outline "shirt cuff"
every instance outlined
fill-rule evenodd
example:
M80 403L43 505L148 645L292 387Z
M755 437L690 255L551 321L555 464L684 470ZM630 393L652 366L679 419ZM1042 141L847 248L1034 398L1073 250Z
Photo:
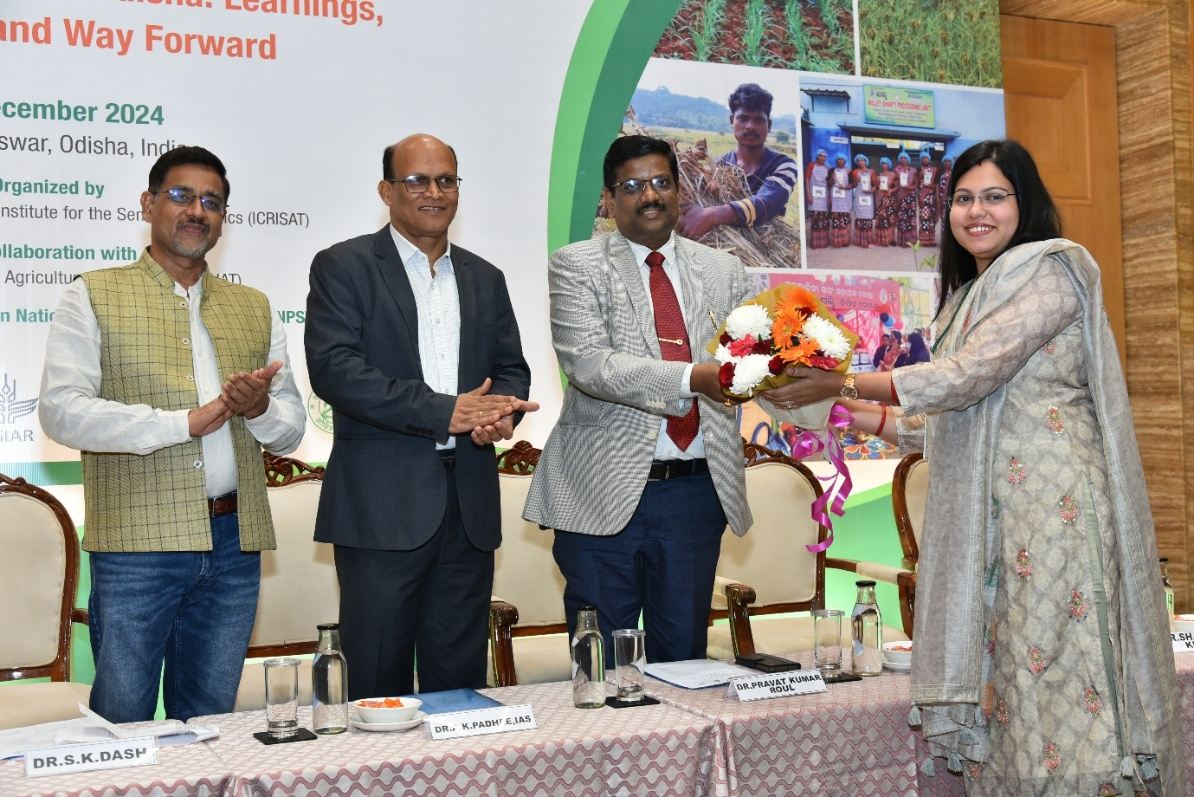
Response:
M691 390L691 375L694 365L693 363L688 363L682 377L679 394L681 399L689 399L694 398L698 395Z
M161 416L166 423L169 434L169 440L164 445L174 445L189 441L192 437L189 430L189 410L178 410L174 411L161 411Z

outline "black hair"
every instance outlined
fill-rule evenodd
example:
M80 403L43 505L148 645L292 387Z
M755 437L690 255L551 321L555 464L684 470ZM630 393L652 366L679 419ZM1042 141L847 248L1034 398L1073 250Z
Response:
M929 353L922 334L918 331L914 331L908 336L909 344L909 353L913 359L913 362L929 361Z
M382 165L383 180L389 181L395 179L393 168L393 160L392 156L395 149L401 142L396 142L389 145L383 150ZM454 148L446 144L443 144L447 147L453 158L454 163L458 170L458 159Z
M667 158L673 179L679 182L679 172L677 159L674 151L670 144L662 139L639 135L629 135L617 138L612 142L604 158L603 167L603 177L605 188L611 189L615 181L617 169L627 161L654 154L662 155Z
M1041 178L1035 162L1023 145L1013 139L986 140L974 145L961 154L954 163L947 194L952 199L958 181L972 169L988 161L994 164L1011 184L1019 212L1019 221L1016 230L1004 251L1021 244L1061 237L1062 227L1059 213ZM937 311L938 315L951 294L977 276L977 266L974 256L962 247L955 238L948 220L943 226L939 263L941 286Z
M223 185L223 197L226 203L230 194L230 184L226 175L226 168L219 158L207 149L196 146L178 146L163 153L151 167L148 178L148 193L155 194L162 190L164 180L171 169L181 166L194 165L208 168L217 173Z
M756 83L746 83L737 87L728 99L732 118L740 109L751 112L761 112L770 120L773 100L773 95Z

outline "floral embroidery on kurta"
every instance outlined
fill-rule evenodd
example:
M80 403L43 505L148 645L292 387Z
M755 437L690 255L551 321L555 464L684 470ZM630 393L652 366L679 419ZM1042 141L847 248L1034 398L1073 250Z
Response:
M1043 759L1045 767L1051 771L1057 769L1061 762L1060 752L1058 746L1055 742L1049 741L1044 744L1043 749Z
M1016 554L1015 569L1016 573L1022 578L1029 578L1033 572L1033 567L1031 555L1026 549L1020 549Z
M1019 485L1025 480L1024 466L1022 462L1016 457L1012 457L1009 464L1008 473L1008 482L1013 485Z
M1008 725L1010 720L1007 703L1005 699L1001 698L996 702L995 717L998 724L1004 727Z
M1069 607L1069 612L1072 618L1076 620L1081 621L1085 619L1089 609L1089 605L1084 594L1081 590L1074 588L1072 592Z
M1052 355L1056 350L1056 346L1055 342L1051 341L1042 346L1042 350L1047 354Z
M1059 515L1063 523L1068 524L1073 523L1079 515L1079 507L1077 502L1071 495L1064 495L1059 502Z
M1094 686L1087 686L1083 692L1083 704L1085 711L1094 716L1101 712L1103 708L1101 697Z
M1028 668L1031 673L1035 675L1039 675L1047 669L1048 664L1045 660L1044 654L1041 648L1037 646L1028 647Z
M1047 411L1047 423L1050 429L1056 434L1061 434L1064 430L1064 424L1061 418L1060 410L1054 406L1050 406Z

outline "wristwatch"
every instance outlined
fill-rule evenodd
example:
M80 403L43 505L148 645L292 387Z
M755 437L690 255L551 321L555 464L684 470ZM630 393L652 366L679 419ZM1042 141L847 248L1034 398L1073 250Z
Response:
M842 387L840 393L841 397L848 399L853 400L858 398L858 391L855 385L855 376L853 373L845 375Z

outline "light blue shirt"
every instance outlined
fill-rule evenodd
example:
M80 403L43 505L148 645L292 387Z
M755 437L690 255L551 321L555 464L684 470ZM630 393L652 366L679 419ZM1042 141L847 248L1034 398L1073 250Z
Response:
M460 305L450 246L434 265L430 266L426 255L406 239L391 224L390 231L410 282L417 309L419 355L424 381L436 393L454 396L458 395L459 352L460 346ZM436 442L436 449L455 449L455 438L449 435L445 443Z
M698 433L686 450L680 450L667 433L667 417L661 423L654 459L662 460L675 459L697 459L705 457L703 433L698 426ZM684 299L678 265L675 258L675 241L673 233L663 246L658 249L665 259L662 267L674 290L683 317L684 315ZM646 263L646 258L653 250L628 239L628 244L639 266L645 292L654 312L650 286L650 268ZM692 368L691 362L685 370L679 388L679 394L682 398L695 399L696 394L690 390L690 380ZM698 342L689 339L690 351L695 351Z

